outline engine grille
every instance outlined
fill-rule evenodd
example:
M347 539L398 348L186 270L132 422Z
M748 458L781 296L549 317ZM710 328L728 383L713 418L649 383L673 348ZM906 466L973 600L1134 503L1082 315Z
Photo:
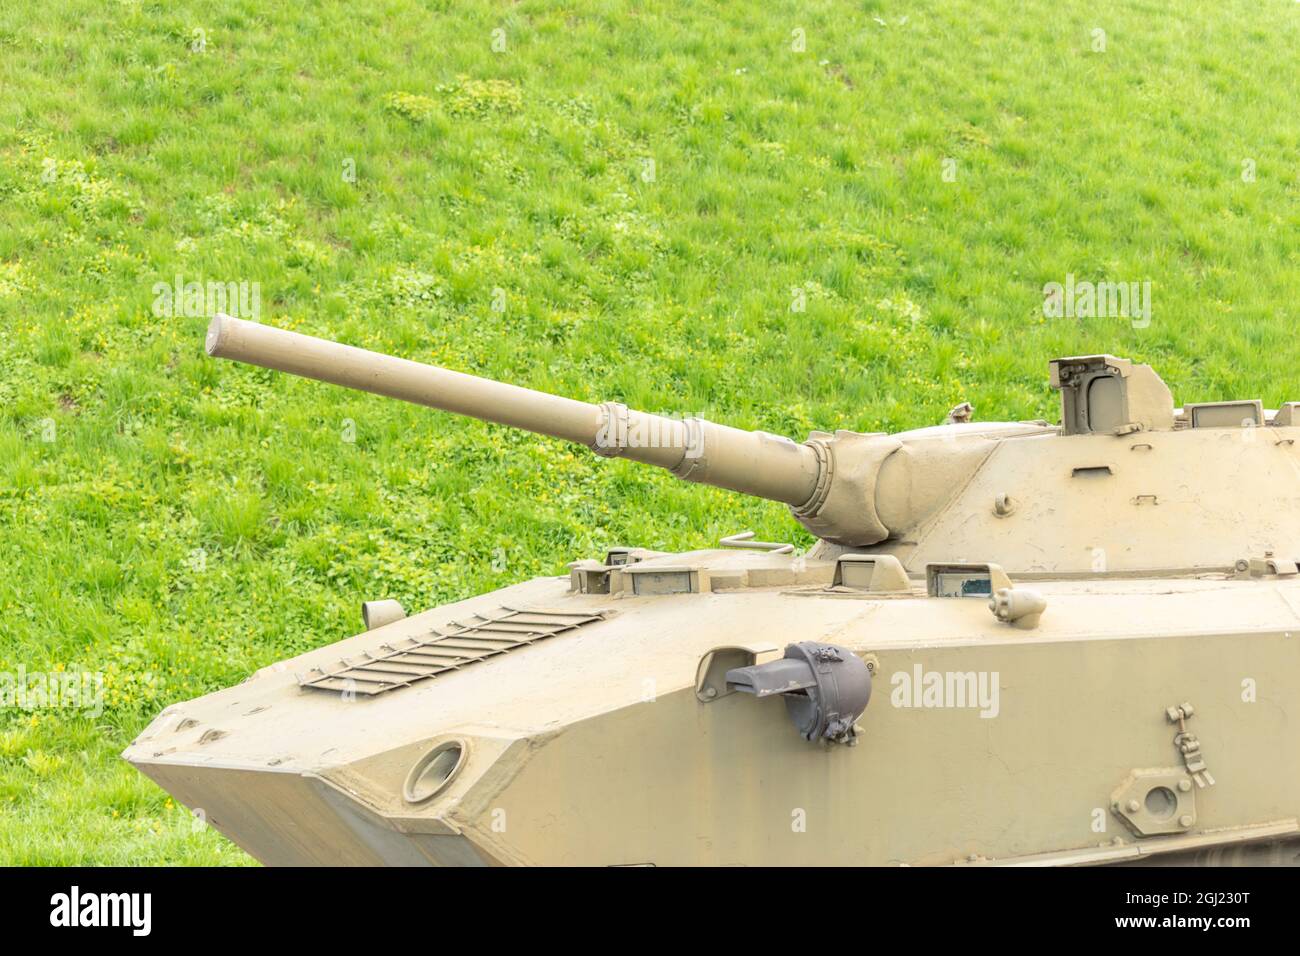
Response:
M324 667L313 668L297 677L303 687L368 696L394 690L510 652L548 638L606 618L607 611L580 612L502 607L498 612L474 615L469 619L430 630L427 634L380 645L371 652L365 652Z

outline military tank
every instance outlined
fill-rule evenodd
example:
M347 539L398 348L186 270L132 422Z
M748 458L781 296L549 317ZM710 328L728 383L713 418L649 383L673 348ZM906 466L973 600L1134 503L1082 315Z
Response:
M957 406L946 423L897 434L815 433L801 443L783 437L571 400L219 315L207 331L207 353L556 437L672 472L677 477L781 502L819 541L806 553L739 532L713 548L674 554L632 544L574 558L568 572L412 614L382 595L362 606L364 632L260 670L240 685L166 708L123 756L264 864L802 865L1021 865L1295 863L1300 842L1300 770L1293 718L1300 714L1300 402L1268 410L1256 399L1176 405L1151 367L1103 354L1051 361L1050 386L1060 392L1061 422L973 422L969 406Z

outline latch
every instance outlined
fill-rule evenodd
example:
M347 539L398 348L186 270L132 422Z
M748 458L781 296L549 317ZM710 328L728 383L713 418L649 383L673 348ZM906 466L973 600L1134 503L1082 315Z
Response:
M1208 770L1200 750L1200 742L1195 735L1187 731L1186 721L1194 715L1194 708L1189 702L1167 708L1166 715L1170 722L1178 725L1179 730L1174 739L1174 743L1182 755L1187 771L1198 787L1203 788L1214 785L1216 781Z
M1267 576L1289 577L1300 573L1300 568L1295 561L1276 558L1274 552L1270 550L1265 550L1263 557L1256 557L1248 559L1240 559L1236 561L1234 567L1238 577L1250 577L1257 578Z

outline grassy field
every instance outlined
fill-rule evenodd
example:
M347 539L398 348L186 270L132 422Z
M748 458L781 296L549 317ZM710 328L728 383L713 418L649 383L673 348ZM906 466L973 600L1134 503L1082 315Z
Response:
M672 5L414 0L170 3L135 0L10 0L0 17L0 672L103 674L103 713L12 706L0 712L0 863L242 863L249 859L118 759L118 752L162 706L237 682L257 667L356 632L361 599L391 595L415 610L546 573L616 542L680 550L750 527L766 539L809 541L782 507L697 487L540 438L202 357L203 311L159 307L158 282L256 283L262 321L589 400L693 414L801 438L811 429L891 430L934 423L965 398L982 418L1055 417L1044 365L1053 356L1104 351L1155 363L1181 399L1300 400L1295 329L1300 291L1300 3L1237 0L1176 10L1174 3L1019 0ZM1043 285L1066 277L1151 284L1151 319L1044 317Z

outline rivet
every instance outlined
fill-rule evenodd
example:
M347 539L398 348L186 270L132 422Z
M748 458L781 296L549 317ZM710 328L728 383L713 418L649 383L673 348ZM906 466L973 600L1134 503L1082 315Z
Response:
M1135 813L1139 811L1140 805L1137 800L1130 800L1127 805L1129 812Z

